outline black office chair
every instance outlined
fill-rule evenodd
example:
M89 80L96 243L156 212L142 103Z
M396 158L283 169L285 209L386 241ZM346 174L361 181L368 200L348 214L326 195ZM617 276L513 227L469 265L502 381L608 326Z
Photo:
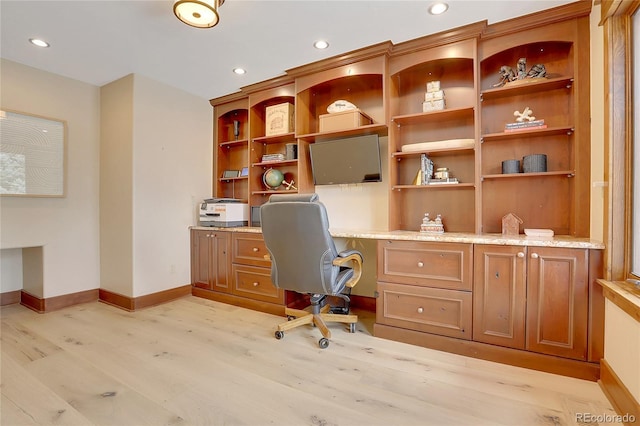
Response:
M276 287L310 295L311 311L287 308L285 312L289 320L279 325L275 335L279 339L283 339L285 331L306 324L312 324L318 327L323 336L319 341L319 346L324 349L328 346L331 334L325 322L338 322L348 324L351 332L355 332L357 316L350 314L350 292L361 277L363 259L361 253L356 250L348 250L338 253L330 233L327 213L324 205L320 202L317 194L274 194L261 208L260 216L263 236L271 262L271 279ZM340 303L332 308L327 301L329 296Z

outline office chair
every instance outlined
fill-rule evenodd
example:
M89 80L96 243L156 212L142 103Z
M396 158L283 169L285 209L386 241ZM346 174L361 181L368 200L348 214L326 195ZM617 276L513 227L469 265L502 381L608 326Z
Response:
M285 331L302 325L309 324L317 326L323 336L319 341L319 346L323 349L328 347L331 335L326 322L338 322L348 324L350 332L354 333L358 315L349 314L350 296L351 289L361 277L363 257L358 250L348 250L338 253L330 233L327 213L317 194L274 194L261 208L260 216L263 236L269 254L267 256L271 261L271 276L273 284L278 288L310 295L311 311L298 309L284 308L289 321L279 325L275 334L276 339L283 339ZM332 308L328 302L329 298L341 302Z

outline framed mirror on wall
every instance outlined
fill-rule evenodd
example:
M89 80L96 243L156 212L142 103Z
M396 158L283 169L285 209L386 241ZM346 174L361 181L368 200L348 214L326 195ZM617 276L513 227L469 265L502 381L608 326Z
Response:
M65 121L19 112L7 110L0 110L0 196L55 197L65 197L65 169L67 126Z

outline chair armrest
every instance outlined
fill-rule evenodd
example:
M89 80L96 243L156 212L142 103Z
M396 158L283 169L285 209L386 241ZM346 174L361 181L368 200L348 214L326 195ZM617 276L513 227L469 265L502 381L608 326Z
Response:
M333 260L332 264L335 266L344 266L347 262L352 262L351 266L354 272L354 274L352 278L348 280L345 286L350 287L354 287L357 283L361 277L362 273L362 264L363 260L362 255L359 251L355 250L342 251L344 252L339 253L338 257Z

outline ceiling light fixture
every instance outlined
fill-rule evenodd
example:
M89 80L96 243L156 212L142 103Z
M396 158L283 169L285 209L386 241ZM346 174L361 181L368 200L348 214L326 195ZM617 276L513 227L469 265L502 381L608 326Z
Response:
M210 28L218 24L219 20L218 8L224 3L224 0L176 0L173 7L173 11L177 18L188 25L199 28Z
M443 13L447 11L448 7L448 3L438 2L431 5L428 10L430 14L434 15L438 15Z
M323 40L319 40L314 43L314 47L318 49L324 49L328 48L329 44L327 41Z
M36 46L45 48L50 46L50 44L43 40L35 38L30 38L29 41L30 42Z
M242 68L234 68L233 71L235 74L242 75L246 73L246 70Z

